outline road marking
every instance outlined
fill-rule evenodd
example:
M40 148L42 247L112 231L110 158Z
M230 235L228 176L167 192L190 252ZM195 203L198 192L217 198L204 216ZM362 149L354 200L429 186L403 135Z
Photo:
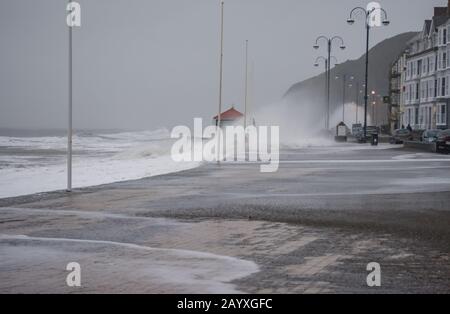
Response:
M400 159L402 160L395 159L391 159L369 160L290 160L284 161L280 160L280 163L393 163L416 162L450 162L450 158L446 159Z
M319 163L321 164L332 163L348 164L355 163L363 164L366 163L395 163L428 162L450 162L450 158L442 158L440 159L390 159L368 160L356 160L352 159L346 160L280 160L279 163L282 164L298 164ZM245 162L223 161L222 164L236 164L240 165L247 164L259 164L262 162L253 162L249 161Z

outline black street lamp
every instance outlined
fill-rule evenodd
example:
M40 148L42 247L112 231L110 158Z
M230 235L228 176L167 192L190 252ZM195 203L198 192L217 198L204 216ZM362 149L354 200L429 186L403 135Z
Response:
M316 67L318 67L320 61L323 61L325 66L325 94L328 99L330 97L328 96L329 92L328 85L329 85L328 78L328 59L322 56L320 56L316 58L314 65ZM333 56L330 57L335 60L335 65L339 64L338 63L337 58ZM325 121L325 129L328 129L328 122L326 118Z
M356 84L355 96L356 106L356 111L355 124L358 124L358 119L359 101L359 94L362 94L363 92L364 91L360 90L360 83L359 80ZM363 86L361 87L364 87L364 83Z
M364 12L364 15L366 19L366 51L365 74L365 85L364 108L364 140L366 140L367 132L367 117L368 95L368 82L369 60L369 48L370 30L371 26L369 22L371 16L376 10L380 10L384 15L382 23L384 26L388 26L390 23L387 16L387 12L381 8L373 8L369 10L365 9L361 7L356 7L351 10L349 18L347 22L349 25L353 25L355 23L354 14L356 11L360 11Z
M324 39L327 43L327 50L328 54L327 63L327 109L326 126L327 130L329 129L330 105L330 81L331 59L331 55L332 45L335 40L339 40L340 42L340 49L343 50L346 48L344 42L344 40L339 36L335 36L331 38L329 38L325 36L318 36L313 47L314 49L318 49L320 48L319 41Z

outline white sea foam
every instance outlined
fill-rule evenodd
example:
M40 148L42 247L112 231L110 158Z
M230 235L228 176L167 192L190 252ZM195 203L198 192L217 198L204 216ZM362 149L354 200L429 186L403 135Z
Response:
M114 293L122 293L128 286L132 292L213 293L241 293L230 282L237 279L245 277L260 270L254 262L205 252L177 249L158 248L135 244L100 240L60 238L31 237L24 235L12 235L0 234L3 258L0 263L6 271L4 275L10 280L4 280L0 286L0 290L13 291L19 293L46 292L51 293L64 291L59 283L60 277L54 275L58 265L65 265L68 259L77 260L82 266L82 287L96 291L104 291ZM24 268L37 270L24 272L16 271ZM115 254L106 254L113 249ZM12 271L14 276L7 274ZM70 252L66 251L69 246ZM33 281L33 285L28 284Z
M74 136L73 143L74 154L73 161L73 188L85 187L170 173L197 167L200 163L194 162L175 163L170 156L170 149L173 141L167 129L160 129L155 131L129 132L106 134L78 134ZM66 137L12 137L0 136L0 188L0 198L64 189L66 185L66 158L65 153L67 142Z

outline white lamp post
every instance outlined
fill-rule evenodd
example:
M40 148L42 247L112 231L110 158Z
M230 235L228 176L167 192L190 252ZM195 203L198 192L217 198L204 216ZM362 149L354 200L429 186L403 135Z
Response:
M68 58L68 137L67 146L68 144L67 153L67 187L66 191L71 193L72 189L72 123L73 89L73 78L72 71L73 65L72 61L73 27L78 26L76 27L81 27L81 7L79 3L69 0L66 9L69 13L67 16L66 21L68 28L69 37Z

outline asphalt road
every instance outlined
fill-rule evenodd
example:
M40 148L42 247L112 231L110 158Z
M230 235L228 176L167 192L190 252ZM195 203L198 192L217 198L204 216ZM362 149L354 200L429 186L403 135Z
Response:
M332 147L282 150L279 170L274 173L260 173L258 164L240 163L206 164L198 168L168 175L77 190L70 194L55 192L0 200L0 292L229 292L284 293L450 293L450 160L448 156L414 151L383 145L377 147L344 144ZM71 259L81 260L89 274L88 279L79 290L65 286L63 264ZM381 264L382 287L368 287L366 283L367 265L370 261ZM108 278L108 271L117 274L120 284ZM145 248L159 248L158 254Z

